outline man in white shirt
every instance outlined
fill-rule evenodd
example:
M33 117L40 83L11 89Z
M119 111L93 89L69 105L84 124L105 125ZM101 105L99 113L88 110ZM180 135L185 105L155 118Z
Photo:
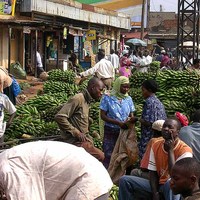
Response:
M105 59L105 53L101 51L99 53L98 51L98 56L99 62L94 65L95 66L85 71L80 73L80 75L82 78L85 77L92 75L94 75L103 81L103 82L109 91L111 89L112 81L114 80L115 76L115 70L112 64L109 60Z
M113 185L108 173L102 164L95 158L88 153L82 148L62 142L52 141L38 141L36 142L31 142L19 145L5 151L0 154L0 187L5 194L7 199L12 200L64 200L108 200L109 192Z
M115 73L119 68L119 58L117 54L116 55L114 49L111 49L110 54L110 56L108 56L108 59L112 64L115 70Z
M38 50L36 52L36 57L37 71L37 76L39 77L42 72L44 72L42 61L41 54L40 56L39 50L40 52L40 47L38 47Z

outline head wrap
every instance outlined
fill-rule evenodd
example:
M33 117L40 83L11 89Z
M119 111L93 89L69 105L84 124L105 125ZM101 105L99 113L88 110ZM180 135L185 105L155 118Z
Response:
M164 123L166 121L164 120L159 120L155 121L152 125L152 129L159 131L161 131Z
M129 84L129 80L128 78L124 76L121 76L119 77L114 81L113 88L111 92L111 96L114 96L118 98L118 99L122 99L128 96L128 93L124 94L121 93L120 90L122 84Z
M175 115L176 117L180 122L182 126L188 126L189 122L187 117L183 114L179 112L176 112Z

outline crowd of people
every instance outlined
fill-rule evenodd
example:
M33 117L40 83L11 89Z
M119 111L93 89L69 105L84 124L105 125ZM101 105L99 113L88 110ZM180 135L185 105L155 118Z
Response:
M130 87L129 77L133 68L144 73L148 71L149 64L155 59L161 62L161 69L167 66L171 60L164 50L155 58L151 57L147 49L142 52L133 52L123 51L121 58L112 50L110 55L105 57L105 50L99 50L97 57L97 62L95 66L79 74L83 79L90 78L86 89L71 97L62 107L55 116L55 120L61 132L62 141L40 141L23 144L3 151L0 155L0 188L5 194L7 199L14 200L44 199L95 200L107 200L113 184L108 171L113 152L120 134L123 130L135 129L129 125L139 121L141 128L141 137L138 142L138 165L135 165L131 172L127 169L117 182L119 186L119 200L145 199L162 200L179 200L183 198L187 200L200 199L199 185L200 171L200 147L198 143L200 138L200 110L196 110L191 119L192 124L188 125L187 117L178 112L171 116L167 116L163 104L156 96L158 85L155 80L145 80L140 87L144 100L142 116L135 116L136 109L132 98L128 94ZM98 149L94 146L92 138L89 134L89 128L92 121L89 116L90 104L95 101L100 101L99 111L101 119L104 123L103 150ZM1 117L0 121L3 125L3 113L4 109L8 110L10 117L7 124L10 125L17 110L2 90L7 86L2 86L1 97ZM123 149L123 159L130 159L130 152Z

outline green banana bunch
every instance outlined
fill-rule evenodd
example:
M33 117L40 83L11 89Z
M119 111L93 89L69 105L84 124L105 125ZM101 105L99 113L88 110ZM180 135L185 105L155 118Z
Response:
M112 189L110 191L110 198L113 200L118 200L119 188L118 186L114 185L113 185Z
M73 70L68 70L64 71L60 69L54 69L50 71L49 70L48 75L49 75L48 80L55 81L60 81L65 82L71 84L75 83L75 79L76 75L75 72L71 71Z

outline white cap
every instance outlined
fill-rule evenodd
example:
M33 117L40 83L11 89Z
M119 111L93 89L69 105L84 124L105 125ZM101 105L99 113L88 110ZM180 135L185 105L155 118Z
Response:
M152 129L159 131L161 131L164 123L166 121L164 120L159 120L155 121L152 125Z
M161 49L161 53L165 53L167 52L163 49L162 51Z
M122 53L124 55L129 53L129 51L127 50L123 50Z

